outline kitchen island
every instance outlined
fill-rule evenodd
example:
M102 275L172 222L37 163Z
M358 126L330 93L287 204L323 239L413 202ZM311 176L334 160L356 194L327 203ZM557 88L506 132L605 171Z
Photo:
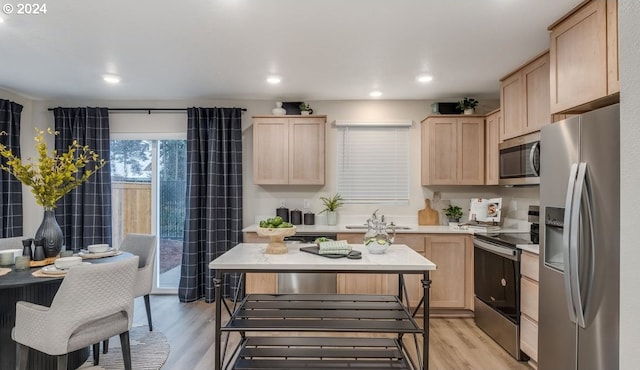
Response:
M473 231L438 225L422 226L405 224L409 229L397 230L394 243L406 245L422 256L436 264L439 268L430 275L432 282L430 292L430 311L433 316L473 317L473 311ZM355 292L373 294L396 294L397 276L390 274L379 274L372 272L353 274L344 274L337 272L337 283L334 289L341 293ZM349 228L350 223L336 226L320 225L308 225L296 226L296 236L310 234L320 235L324 233L331 234L338 240L345 240L350 244L362 244L365 230ZM280 290L282 274L272 273L254 273L247 274L247 293L283 293L287 291ZM409 306L414 307L421 297L422 287L417 275L405 276L405 285L413 298ZM244 229L244 242L255 243L266 243L269 239L258 236L253 225Z
M215 270L216 309L215 338L215 369L223 368L226 350L221 333L238 333L241 338L238 347L231 352L234 359L233 368L281 368L285 366L296 368L308 367L321 361L325 368L329 360L333 369L360 367L393 366L393 368L428 369L429 323L429 272L436 269L436 265L406 245L394 245L383 254L369 254L362 245L352 245L352 249L362 251L362 259L328 258L303 252L296 248L289 248L289 253L278 255L265 254L266 244L241 243L209 264L209 268ZM289 272L304 273L333 272L346 274L367 272L398 275L398 289L396 295L346 294L249 294L238 302L225 325L221 324L223 301L220 297L222 280L222 274L227 272ZM412 317L418 310L410 311L403 303L404 274L418 274L422 276L422 314L424 321L422 328ZM416 348L417 356L410 356L402 340L403 336L412 334L422 336L422 348ZM309 336L248 336L247 332L302 332ZM334 333L363 333L351 338ZM387 334L393 336L381 337L377 334ZM368 337L366 333L375 333Z

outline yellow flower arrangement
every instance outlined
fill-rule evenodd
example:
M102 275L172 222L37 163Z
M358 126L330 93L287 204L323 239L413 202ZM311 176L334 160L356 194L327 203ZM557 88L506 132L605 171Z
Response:
M36 128L35 147L39 155L38 160L34 163L25 163L17 157L5 145L0 143L0 154L4 159L0 164L1 169L11 174L23 184L30 187L38 204L48 209L54 209L58 200L72 190L86 182L94 173L106 164L105 160L87 146L82 146L74 139L66 152L59 155L55 149L49 153L44 137L45 132ZM48 128L46 133L57 136L60 132ZM89 167L93 162L93 167L80 172L84 167ZM0 134L7 135L4 131ZM81 172L80 176L76 175Z

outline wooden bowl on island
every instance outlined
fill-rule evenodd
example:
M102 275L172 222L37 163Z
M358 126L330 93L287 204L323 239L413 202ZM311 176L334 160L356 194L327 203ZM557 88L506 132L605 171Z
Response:
M266 251L267 254L284 254L288 252L288 250L284 240L285 237L295 235L296 231L296 226L284 228L265 228L257 227L256 231L259 236L265 237L269 237L270 241L267 246Z

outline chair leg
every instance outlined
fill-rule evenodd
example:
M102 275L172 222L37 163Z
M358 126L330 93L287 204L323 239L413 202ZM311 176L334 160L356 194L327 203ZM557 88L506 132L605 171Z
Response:
M108 353L109 345L109 339L107 339L103 341L103 354L107 354Z
M16 343L16 370L26 370L27 368L27 364L29 351L29 347L25 345L18 343Z
M68 356L67 354L62 354L64 355L58 355L57 358L57 370L67 370Z
M148 324L150 331L153 331L152 320L150 306L150 299L149 295L144 295L144 299L147 316L148 320Z
M93 358L93 362L94 366L95 366L99 365L100 347L100 342L96 343L95 342L92 346Z
M123 357L123 361L125 366L125 370L132 370L131 361L130 341L129 338L129 331L127 331L120 334L120 339Z

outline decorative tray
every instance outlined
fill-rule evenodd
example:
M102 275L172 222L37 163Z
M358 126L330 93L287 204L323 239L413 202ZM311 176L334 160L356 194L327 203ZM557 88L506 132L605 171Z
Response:
M60 258L57 256L53 257L46 258L43 260L37 261L31 260L29 263L30 267L39 267L49 265L54 263L56 259Z

